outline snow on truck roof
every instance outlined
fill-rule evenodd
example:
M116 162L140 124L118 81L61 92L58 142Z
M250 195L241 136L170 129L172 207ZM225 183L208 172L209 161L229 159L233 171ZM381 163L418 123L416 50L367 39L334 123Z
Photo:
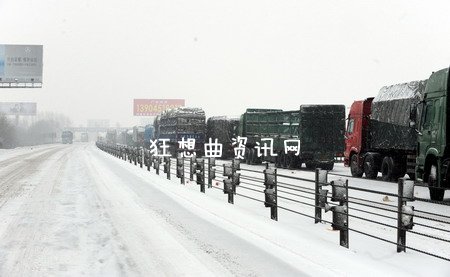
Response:
M175 117L178 116L194 116L205 117L205 112L200 108L178 107L180 108L177 108L164 111L161 115L161 118Z
M421 99L423 95L425 88L427 80L420 80L418 81L413 81L406 83L397 84L388 86L383 86L380 90L378 94L374 99L373 102L378 102L395 100L402 99L409 99L414 98Z

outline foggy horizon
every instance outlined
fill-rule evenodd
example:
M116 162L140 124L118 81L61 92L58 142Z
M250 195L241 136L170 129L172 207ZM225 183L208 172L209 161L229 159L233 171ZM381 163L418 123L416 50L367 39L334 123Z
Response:
M0 0L0 9L6 12L0 18L2 29L0 44L43 44L44 50L43 89L1 89L0 101L37 102L38 113L44 111L61 113L70 117L74 126L85 125L88 119L110 119L110 127L140 125L143 119L133 116L133 98L180 98L186 100L186 106L204 108L207 117L220 115L239 116L248 108L279 108L287 110L297 109L301 104L345 104L347 108L353 101L375 96L382 86L428 78L431 73L450 65L450 37L441 35L450 25L447 2L393 1L345 2L326 1L314 2L286 1L281 3L273 1L166 1L162 2L146 1L119 2L115 1L22 1Z

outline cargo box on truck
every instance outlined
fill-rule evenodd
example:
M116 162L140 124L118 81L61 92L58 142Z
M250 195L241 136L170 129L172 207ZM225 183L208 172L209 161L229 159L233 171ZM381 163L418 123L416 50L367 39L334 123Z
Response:
M194 152L199 156L203 156L206 128L206 120L204 111L199 108L193 108L182 107L165 111L155 118L154 124L155 130L155 137L160 145L162 144L162 139L167 139L167 144L169 147L167 152L174 156L179 152L183 151L185 150L179 149L179 141L190 139L195 139L195 144L193 152Z
M72 144L73 142L73 133L70 131L63 131L61 135L61 139L63 144Z
M229 118L225 116L216 116L208 118L207 122L207 126L206 139L208 141L210 137L213 142L216 138L222 145L222 158L227 159L235 157L234 151L234 147L232 146L233 140L236 137L237 129L239 122L239 118Z
M411 105L417 104L421 101L425 89L426 81L414 81L412 82L382 87L375 98L370 98L363 101L355 101L350 109L348 126L346 136L346 143L345 164L350 165L353 176L358 177L365 173L368 178L376 178L381 171L383 180L395 180L407 173L414 178L414 172L417 138L417 133L409 125L409 113Z
M248 109L241 117L239 129L239 135L243 137L247 137L246 162L252 164L259 163L263 160L275 162L278 167L289 168L300 168L303 163L310 169L317 167L331 170L334 165L334 159L336 155L343 152L344 148L345 112L345 105L302 105L299 110L291 111L274 110ZM272 138L274 152L277 156L268 156L259 158L255 147L258 141L262 146L261 138ZM285 140L296 140L300 140L300 155L285 152Z
M449 87L449 69L447 68L432 73L429 79L383 87L375 99L371 98L361 101L355 101L351 107L348 119L346 137L345 165L349 166L353 176L360 177L364 174L368 178L377 178L379 171L382 179L395 181L407 173L411 179L428 183L431 200L442 200L446 189L450 188L450 151L448 146L449 134L449 99L448 95Z

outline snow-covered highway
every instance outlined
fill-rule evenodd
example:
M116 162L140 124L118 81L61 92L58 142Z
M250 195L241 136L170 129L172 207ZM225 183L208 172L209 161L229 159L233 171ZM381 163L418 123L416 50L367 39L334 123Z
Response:
M235 205L229 205L220 191L208 189L206 194L198 193L198 187L191 182L185 186L180 185L178 180L170 180L113 157L98 149L92 144L76 144L72 145L56 145L0 151L0 276L180 276L365 276L425 276L429 271L441 276L450 275L450 266L447 262L410 252L397 254L394 247L375 241L366 242L367 251L360 251L357 245L368 239L354 236L350 241L356 245L349 250L338 246L337 239L339 235L324 224L315 225L308 219L281 212L279 222L270 221L267 209L257 203L238 197Z

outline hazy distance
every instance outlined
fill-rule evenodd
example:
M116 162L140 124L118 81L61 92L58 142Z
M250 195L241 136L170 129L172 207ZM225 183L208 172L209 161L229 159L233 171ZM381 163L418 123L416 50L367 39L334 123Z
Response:
M381 86L408 81L428 78L431 72L450 65L450 3L446 1L253 1L154 1L80 0L74 1L40 0L0 0L0 44L44 44L44 85L42 89L1 89L0 101L37 101L39 110L63 113L71 118L74 125L85 125L88 119L110 119L111 125L132 126L140 122L132 113L133 98L185 98L188 106L203 108L207 115L239 115L248 107L295 109L301 104L316 103L333 103L349 105L355 100L376 95Z

